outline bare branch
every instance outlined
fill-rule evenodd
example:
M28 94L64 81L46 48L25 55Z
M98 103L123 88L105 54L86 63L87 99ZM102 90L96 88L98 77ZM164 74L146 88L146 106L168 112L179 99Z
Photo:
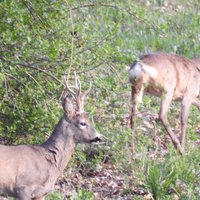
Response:
M116 9L120 11L125 11L132 16L134 16L138 21L146 23L145 20L139 18L135 12L133 12L129 9L122 8L118 6L110 4L105 4L99 3L101 4L88 4L82 5L75 7L72 8L72 10L76 10L81 8L94 7L106 7Z
M59 80L59 79L48 72L47 71L37 67L32 66L31 64L19 63L15 63L9 60L8 60L4 57L0 55L0 60L4 61L5 62L13 65L14 66L18 66L30 68L37 70L45 74L53 79L62 85L64 84Z

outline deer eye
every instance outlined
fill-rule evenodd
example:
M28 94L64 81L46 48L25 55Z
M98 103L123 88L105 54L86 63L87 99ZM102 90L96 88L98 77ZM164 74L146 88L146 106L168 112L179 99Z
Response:
M87 125L85 122L80 122L80 125L84 127Z

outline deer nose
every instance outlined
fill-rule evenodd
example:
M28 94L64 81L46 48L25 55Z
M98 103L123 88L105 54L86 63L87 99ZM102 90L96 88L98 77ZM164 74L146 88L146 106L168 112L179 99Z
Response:
M90 140L91 144L93 142L99 142L103 141L103 136L101 134L97 133L96 132L96 136L92 139Z

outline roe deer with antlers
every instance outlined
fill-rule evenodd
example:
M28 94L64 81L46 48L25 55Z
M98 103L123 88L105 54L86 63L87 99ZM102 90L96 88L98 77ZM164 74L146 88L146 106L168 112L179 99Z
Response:
M142 101L143 93L146 92L156 96L161 97L161 103L160 107L159 118L170 137L175 147L182 154L184 153L185 143L185 138L187 122L189 111L192 103L200 109L200 102L198 99L200 88L200 59L191 60L177 55L164 53L152 53L140 57L139 61L135 61L131 66L129 70L129 79L132 84L132 106L131 111L130 122L131 128L133 128L137 110L137 103ZM170 104L172 100L182 100L181 115L181 123L180 138L177 137L172 130L168 122L167 115L169 108Z
M55 182L66 166L67 165L74 150L76 143L89 143L102 140L100 136L90 122L84 111L84 99L89 92L91 88L81 95L81 84L79 78L76 76L76 92L69 87L66 80L65 90L62 95L61 99L64 112L63 116L55 127L53 133L47 141L40 145L24 145L12 146L0 145L0 195L5 196L11 196L21 200L40 200L45 199L45 197L49 192L53 190ZM72 96L74 101L76 102L72 102Z

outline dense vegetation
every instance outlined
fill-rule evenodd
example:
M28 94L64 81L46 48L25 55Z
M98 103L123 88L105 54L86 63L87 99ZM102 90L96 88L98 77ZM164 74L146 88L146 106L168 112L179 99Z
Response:
M62 114L59 99L62 89L62 77L76 71L80 76L84 87L88 86L91 80L93 87L92 93L87 101L87 110L90 116L95 122L97 130L105 135L110 140L103 145L89 147L91 153L82 153L84 147L80 145L68 168L68 172L76 173L81 171L83 177L85 167L97 172L99 167L108 163L123 181L123 190L101 199L190 199L194 200L200 199L200 153L199 149L200 137L198 128L200 121L200 116L197 108L192 108L188 126L187 143L187 154L181 158L174 149L160 123L156 122L151 122L145 113L137 122L137 127L133 135L131 131L127 126L130 104L130 86L128 82L128 67L140 54L153 51L162 51L176 53L190 58L200 56L200 4L199 0L188 1L184 0L177 1L157 0L142 1L136 0L118 0L114 1L90 0L48 0L44 1L18 0L2 0L0 4L1 27L0 42L0 135L1 143L11 144L28 143L42 143L50 133ZM157 113L160 100L146 95L144 99L145 105L141 106L141 112ZM94 199L93 186L91 182L91 187L80 185L76 190L76 195L70 199ZM170 120L173 125L177 125L180 104L174 103L170 112ZM48 198L52 199L62 199L63 195L58 191ZM132 148L134 142L134 152ZM112 190L117 188L113 186Z

